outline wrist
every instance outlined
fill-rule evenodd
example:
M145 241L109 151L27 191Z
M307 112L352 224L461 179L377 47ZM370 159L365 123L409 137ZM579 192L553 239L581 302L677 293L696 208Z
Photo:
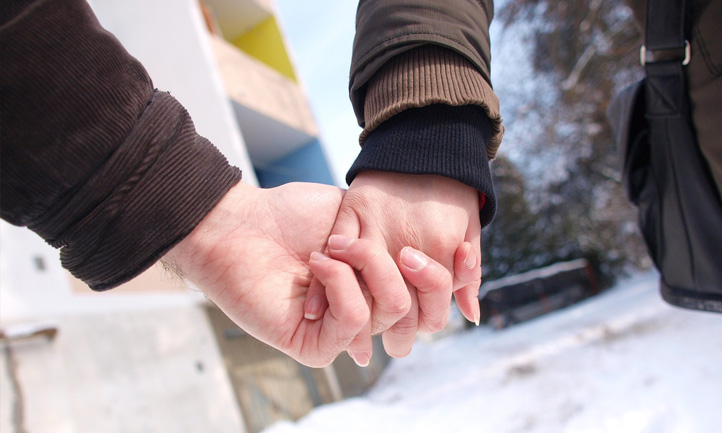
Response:
M238 236L238 230L252 218L252 211L255 207L253 203L257 202L263 190L243 182L239 182L229 190L217 204L188 235L169 251L161 260L165 267L183 278L187 278L195 283L200 283L199 277L208 266L209 262L217 255L216 250L222 246L222 241L227 238L233 232L234 236Z
M371 170L363 170L358 173L352 182L349 191L353 188L356 193L364 189L370 189L382 192L387 195L401 197L407 201L431 201L437 203L452 204L473 213L479 212L481 195L476 189L456 179L436 174L413 174Z
M478 211L483 226L489 225L496 211L496 203L490 167L487 156L486 145L492 132L490 120L480 108L475 106L453 107L441 104L437 104L421 108L407 110L389 119L372 132L366 140L359 155L347 174L346 180L349 186L360 172L370 170L403 174L419 174L436 175L455 180L474 189L485 196L485 206Z

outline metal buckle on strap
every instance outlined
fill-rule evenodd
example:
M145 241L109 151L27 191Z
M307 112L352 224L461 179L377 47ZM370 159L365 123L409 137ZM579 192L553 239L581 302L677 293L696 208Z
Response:
M667 61L681 61L684 66L688 65L691 59L691 48L688 40L685 40L685 46L683 50L677 49L651 50L647 50L644 44L640 49L640 62L642 66L648 63L655 63Z

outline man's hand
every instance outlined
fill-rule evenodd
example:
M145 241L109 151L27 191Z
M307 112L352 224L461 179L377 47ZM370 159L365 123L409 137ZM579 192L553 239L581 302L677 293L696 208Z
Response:
M163 259L199 288L245 331L307 365L317 367L328 365L354 341L355 346L370 354L370 335L357 336L369 320L369 310L364 292L375 298L376 313L386 321L396 322L408 313L411 302L407 290L397 290L405 285L393 259L376 244L366 241L354 241L350 247L354 253L345 258L348 264L330 258L323 254L343 196L343 190L331 186L308 184L290 184L266 190L240 183L232 189L190 235L169 252ZM329 306L317 321L304 318L304 304L311 285L319 285L313 290L325 294ZM354 269L359 269L368 292L361 291Z
M372 304L371 333L383 331L384 347L391 356L404 357L410 352L417 331L434 333L444 327L448 318L451 296L453 291L460 309L467 319L478 323L480 313L477 298L481 277L479 202L479 192L455 180L433 175L413 175L368 171L358 174L344 197L332 232L352 238L366 239L380 246L396 259L407 284L412 304L409 313L387 330L389 323L377 317L375 304ZM449 275L445 277L438 272L438 268L426 268L426 264L435 261L445 267ZM329 255L342 261L347 258L329 245ZM410 247L422 251L426 255L404 247ZM351 346L351 352L356 351L356 343Z

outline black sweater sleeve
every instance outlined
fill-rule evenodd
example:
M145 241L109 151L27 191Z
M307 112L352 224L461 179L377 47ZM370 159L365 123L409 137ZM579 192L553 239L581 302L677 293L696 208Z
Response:
M118 40L100 26L90 8L83 0L50 1L40 0L11 8L4 1L0 23L0 93L0 186L2 218L13 224L31 228L54 247L61 248L62 264L95 290L109 289L131 279L149 267L191 231L240 178L240 170L229 165L224 156L207 140L197 134L188 113L173 97L154 89L150 78L141 64L126 52Z
M443 104L435 104L424 107L408 109L390 118L369 133L359 155L345 177L349 186L358 173L364 170L374 170L408 174L433 174L452 178L476 189L484 195L484 203L480 210L480 222L484 228L493 220L496 212L496 197L485 146L492 134L492 127L489 118L480 107L473 105L455 107Z

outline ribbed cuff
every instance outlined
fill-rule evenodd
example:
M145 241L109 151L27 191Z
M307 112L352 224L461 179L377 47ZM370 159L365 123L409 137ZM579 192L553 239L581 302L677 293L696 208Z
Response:
M493 220L496 210L496 199L486 149L486 145L493 133L492 123L479 106L468 106L456 107L440 104L435 104L420 108L407 109L391 118L369 133L359 155L347 174L346 180L349 185L358 173L364 170L374 170L410 174L434 174L454 179L474 188L485 195L485 202L480 211L482 227L486 226Z
M73 275L82 280L94 290L107 290L128 281L147 269L192 231L241 177L240 170L229 165L225 157L207 140L197 134L188 113L174 98L164 93L156 93L129 136L100 170L94 174L60 211L31 228L57 247L61 247L61 262ZM104 179L123 179L112 190L102 189L107 184ZM82 208L90 211L78 213Z
M390 118L407 109L423 107L433 104L444 104L453 106L476 105L482 108L491 122L492 132L487 143L486 149L489 160L493 160L501 143L504 133L498 100L490 85L470 61L452 50L438 46L428 44L405 52L394 57L377 72L369 82L364 104L365 127L359 140L364 143L371 131Z

